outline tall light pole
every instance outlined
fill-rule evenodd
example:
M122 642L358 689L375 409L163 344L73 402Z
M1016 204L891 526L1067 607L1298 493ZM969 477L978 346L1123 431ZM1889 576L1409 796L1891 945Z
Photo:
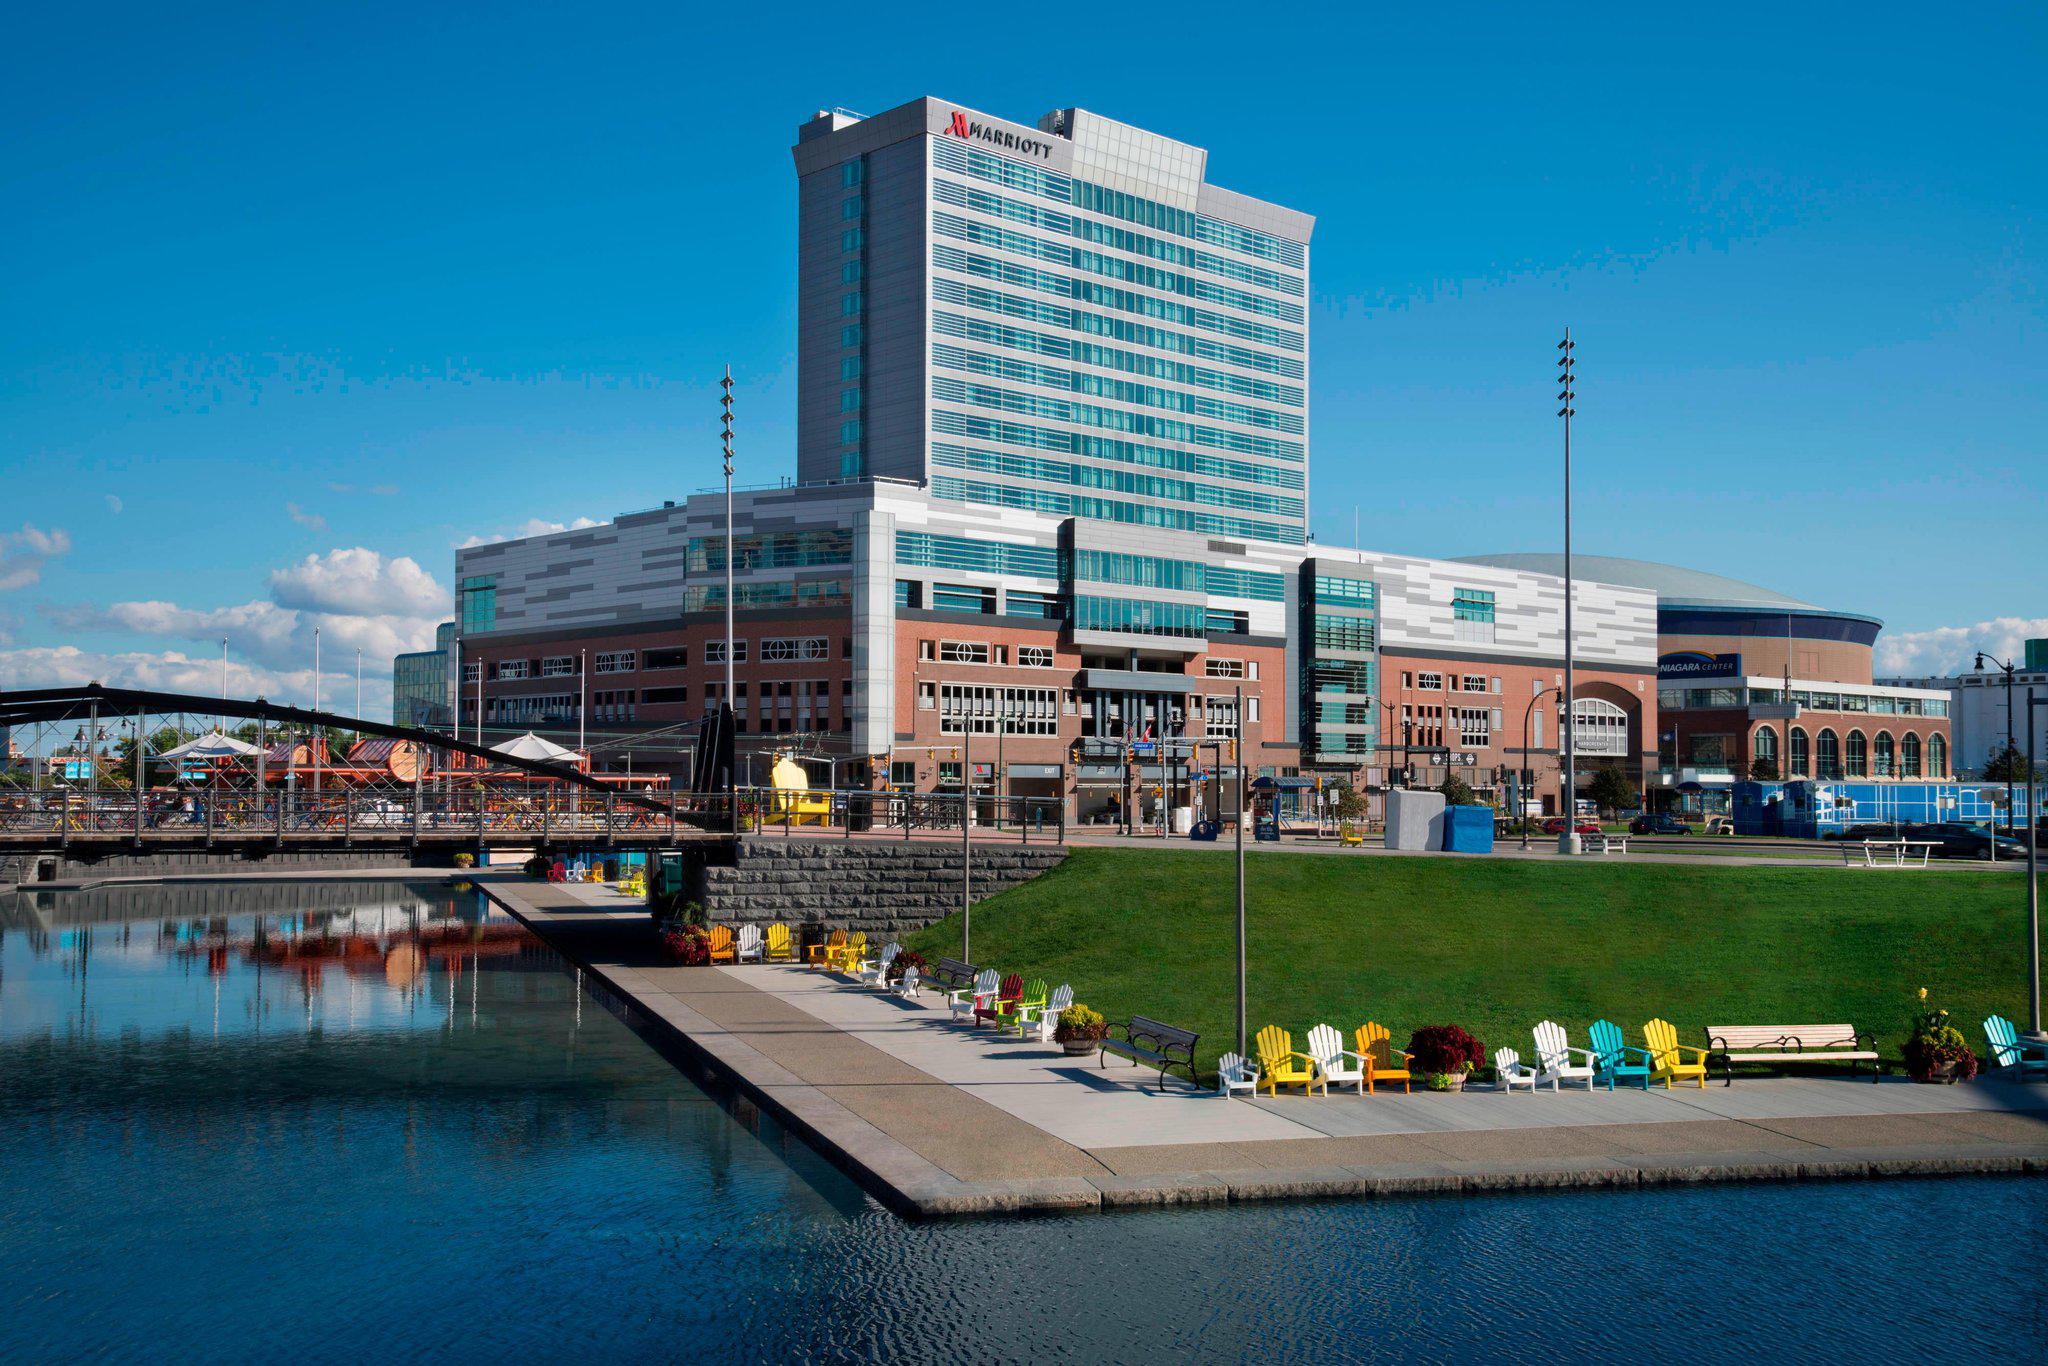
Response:
M2013 661L1998 661L1995 657L1979 651L1976 656L1976 670L1982 672L1988 662L2004 674L2006 699L2007 725L2006 775L2008 832L2011 828L2014 788L2010 759L2017 749L2014 731L2014 685L2017 666ZM2032 713L2030 709L2029 716L2030 729L2032 724ZM1995 819L1991 824L1995 836ZM2033 742L2030 735L2030 751Z
M1519 798L1524 804L1524 810L1516 813L1522 828L1522 848L1526 850L1529 846L1529 817L1526 807L1529 793L1533 791L1533 714L1537 704L1545 696L1557 691L1556 687L1546 687L1536 691L1525 710L1524 739L1524 790ZM1569 816L1566 823L1568 827L1575 823Z
M587 750L587 731L586 722L588 706L588 681L587 648L579 649L579 704L578 717L579 723L578 748L584 759L586 770L588 769Z
M729 364L721 381L723 467L725 507L725 666L724 695L727 707L732 709L735 700L734 649L734 509L732 489L733 464L732 383Z
M1247 956L1244 829L1247 818L1244 749L1248 739L1242 688L1240 683L1235 689L1236 720L1238 735L1234 754L1237 782L1237 810L1234 825L1236 968L1236 1044L1239 1055L1244 1057L1247 1046Z
M358 646L355 651L355 716L359 721L362 716L362 649ZM359 729L356 733L357 740L361 739Z
M1575 346L1568 327L1559 345L1560 417L1563 421L1564 493L1564 652L1565 673L1563 707L1563 775L1565 818L1558 848L1560 853L1574 855L1581 851L1576 812L1575 723L1572 706L1574 687L1573 579L1571 525L1571 420L1575 412Z
M2035 717L2036 708L2048 708L2048 698L2038 697L2031 686L2027 695L2028 744L2026 752L2028 809L2027 914L2028 1003L2029 1015L2026 1036L2030 1042L2048 1044L2048 1033L2043 1030L2040 961L2039 846L2040 813L2036 785L2038 780L2035 766L2037 725Z
M309 749L313 765L313 790L317 795L321 790L321 753L322 737L319 723L316 718L313 727ZM321 704L321 663L320 659L321 629L317 626L314 631L315 663L313 686L313 710L317 717Z

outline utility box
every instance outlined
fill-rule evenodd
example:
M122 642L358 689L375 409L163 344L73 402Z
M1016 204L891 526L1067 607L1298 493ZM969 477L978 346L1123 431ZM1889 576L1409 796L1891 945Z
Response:
M1442 847L1448 852L1490 853L1494 846L1495 813L1490 806L1467 805L1447 808L1444 827L1445 841Z
M1419 790L1395 790L1387 793L1385 847L1390 850L1426 851L1444 849L1445 797L1439 792Z

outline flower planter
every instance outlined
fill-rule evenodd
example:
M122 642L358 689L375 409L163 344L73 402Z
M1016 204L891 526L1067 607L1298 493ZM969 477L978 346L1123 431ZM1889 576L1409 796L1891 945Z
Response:
M1065 1055L1072 1057L1083 1057L1097 1053L1101 1045L1101 1039L1071 1039L1061 1041L1061 1047Z
M1925 1072L1913 1074L1913 1080L1921 1084L1953 1084L1957 1080L1958 1062L1952 1059L1943 1059L1929 1065Z
M1450 1072L1452 1073L1424 1074L1424 1084L1427 1089L1433 1091L1462 1092L1468 1075L1463 1072Z

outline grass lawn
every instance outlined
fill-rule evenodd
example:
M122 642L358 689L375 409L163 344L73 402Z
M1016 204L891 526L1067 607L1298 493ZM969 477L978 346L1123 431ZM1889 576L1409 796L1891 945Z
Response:
M1861 870L1324 856L1263 853L1248 860L1249 1032L1276 1022L1302 1035L1323 1020L1348 1033L1369 1018L1387 1025L1401 1043L1420 1024L1461 1023L1492 1048L1505 1044L1531 1055L1530 1026L1547 1016L1565 1023L1576 1043L1594 1018L1613 1018L1636 1044L1644 1021L1658 1014L1678 1025L1681 1042L1701 1044L1707 1023L1855 1023L1896 1059L1918 986L1951 1011L1981 1056L1981 1019L1994 1010L2024 1023L2023 878L1974 872ZM1074 986L1077 998L1118 1020L1139 1013L1200 1031L1203 1067L1234 1044L1233 867L1229 852L1079 848L1055 872L975 906L974 961ZM904 940L929 957L959 953L959 915Z

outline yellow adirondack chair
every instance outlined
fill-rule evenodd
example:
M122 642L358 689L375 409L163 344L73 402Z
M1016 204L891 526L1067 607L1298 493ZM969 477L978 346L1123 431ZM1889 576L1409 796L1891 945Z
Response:
M852 973L866 956L867 938L864 932L857 932L846 938L836 953L828 949L826 967L830 970L845 973Z
M1644 1026L1644 1035L1650 1058L1650 1081L1661 1080L1669 1090L1674 1079L1693 1079L1700 1089L1705 1089L1708 1049L1678 1044L1675 1026L1658 1017ZM1681 1054L1693 1054L1692 1061L1685 1061Z
M1362 829L1349 822L1342 822L1339 827L1339 834L1340 842L1343 847L1361 847L1364 839Z
M833 930L823 944L811 944L807 950L807 960L810 966L821 968L830 968L838 955L843 954L847 938L845 930Z
M722 962L734 962L736 958L733 930L728 926L717 925L710 928L708 935L709 951L709 962L714 964Z
M1377 1022L1368 1022L1355 1030L1356 1052L1365 1058L1365 1083L1368 1094L1375 1092L1377 1082L1401 1082L1405 1092L1412 1092L1411 1073L1408 1065L1412 1058L1409 1053L1392 1047L1390 1032Z
M763 956L765 962L793 962L795 958L789 927L783 924L777 923L769 926L765 934Z
M1301 1085L1305 1096L1320 1087L1327 1095L1327 1084L1319 1065L1310 1055L1293 1051L1291 1033L1275 1025L1269 1025L1257 1034L1256 1045L1260 1060L1260 1079L1267 1087L1269 1094L1277 1096L1277 1085Z

